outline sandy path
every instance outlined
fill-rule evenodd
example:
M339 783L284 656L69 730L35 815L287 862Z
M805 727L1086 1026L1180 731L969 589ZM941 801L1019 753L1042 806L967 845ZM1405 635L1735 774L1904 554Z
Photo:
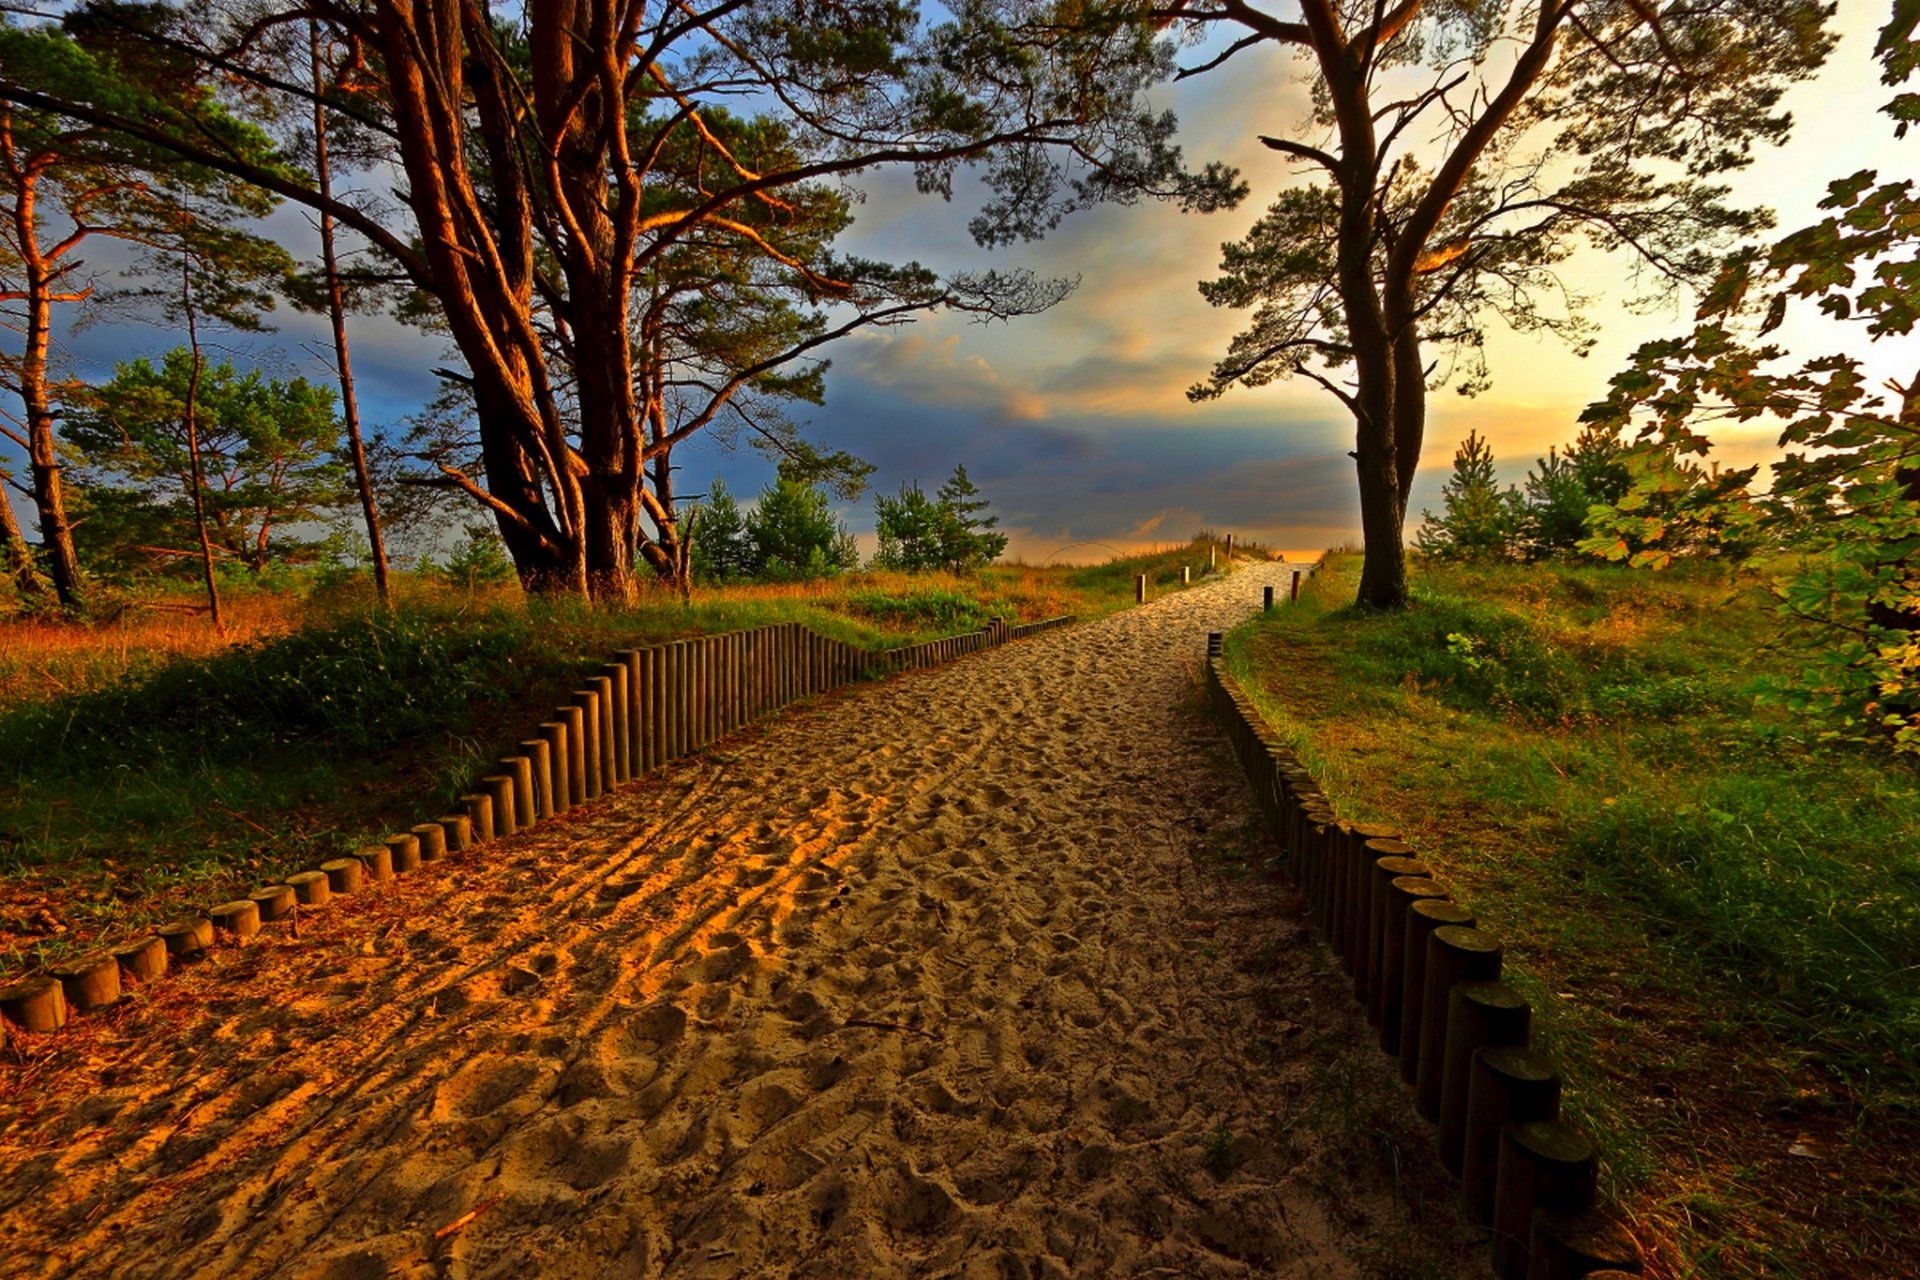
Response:
M1395 1271L1410 1257L1470 1274L1427 1190L1423 1146L1353 1101L1385 1087L1383 1062L1277 886L1224 872L1222 855L1249 853L1251 807L1196 693L1203 634L1241 618L1284 569L1259 566L1154 605L844 694L747 734L557 825L437 867L160 987L156 998L66 1035L36 1061L0 1067L0 1272L26 1274L177 1276L1343 1276Z

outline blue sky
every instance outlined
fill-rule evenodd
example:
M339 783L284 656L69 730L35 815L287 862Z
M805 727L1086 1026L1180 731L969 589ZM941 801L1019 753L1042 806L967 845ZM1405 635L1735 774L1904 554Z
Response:
M1292 130L1306 114L1305 93L1279 58L1250 54L1157 96L1179 114L1189 160L1223 159L1240 165L1254 192L1238 211L1186 216L1167 206L1102 207L1075 217L1045 241L991 254L972 245L964 230L972 209L964 184L952 205L915 192L904 172L867 177L845 251L951 268L1017 265L1082 282L1073 297L1044 315L988 325L948 316L852 338L832 348L826 405L797 407L810 439L871 461L881 493L915 479L930 489L963 462L1025 557L1100 558L1104 547L1179 541L1205 525L1304 553L1358 537L1349 422L1339 404L1306 383L1284 383L1194 406L1183 390L1206 373L1241 319L1207 306L1194 284L1214 271L1220 243L1239 237L1295 170L1254 135ZM1490 438L1506 478L1517 481L1538 454L1574 435L1576 418L1638 342L1685 328L1690 303L1632 315L1610 293L1624 266L1590 253L1570 265L1575 286L1600 294L1601 341L1585 360L1550 341L1491 332L1492 390L1473 400L1435 393L1412 512L1434 505L1454 446L1473 427ZM1870 55L1883 4L1848 3L1838 18L1846 37L1820 81L1795 90L1796 139L1738 182L1741 198L1774 205L1785 228L1809 220L1827 182L1864 166L1890 170L1903 149L1876 108L1886 95ZM354 358L368 427L383 430L419 409L436 389L429 367L450 362L445 342L376 316L353 320ZM88 379L109 376L113 360L162 351L176 339L152 326L101 321L63 340L68 367ZM329 349L319 320L281 311L278 332L233 353L278 373L330 378ZM737 494L751 495L770 477L771 465L756 451L707 439L682 447L683 486L696 491L720 474ZM1722 434L1720 453L1734 464L1768 455L1772 432L1760 426ZM1808 353L1847 348L1857 338L1791 322L1785 337ZM311 239L300 214L285 210L274 219L295 245ZM871 498L844 505L855 532L871 530ZM15 499L24 523L32 527L31 508Z

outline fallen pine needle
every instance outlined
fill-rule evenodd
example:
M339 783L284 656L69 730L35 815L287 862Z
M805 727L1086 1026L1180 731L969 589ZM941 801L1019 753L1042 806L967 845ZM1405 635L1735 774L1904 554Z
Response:
M490 1198L434 1232L434 1240L443 1239L461 1230L470 1224L482 1214L501 1203L507 1197L503 1193Z

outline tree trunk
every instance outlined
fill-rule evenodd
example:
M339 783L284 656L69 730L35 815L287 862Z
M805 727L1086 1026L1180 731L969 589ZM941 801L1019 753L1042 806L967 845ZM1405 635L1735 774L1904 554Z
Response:
M225 628L215 573L212 546L208 530L197 424L197 395L202 365L201 347L197 336L197 322L192 297L191 280L187 256L182 254L182 300L191 354L191 362L184 413L189 459L193 508L211 620L217 632L224 634Z
M55 419L47 384L53 275L39 248L34 176L31 171L23 175L14 209L16 238L26 276L26 338L21 360L19 392L27 425L31 479L47 570L60 604L71 608L80 606L82 591L80 572L64 501L63 484L54 433Z
M334 219L323 205L320 214L320 230L330 318L350 456L369 541L376 589L382 608L391 609L393 603L387 553L368 467L358 411L344 315L344 302L336 255ZM326 110L322 100L324 73L318 23L309 20L310 53L315 93L314 114L316 153L316 177L323 202L332 198Z
M0 488L0 548L4 551L6 572L14 581L17 594L24 600L36 600L45 593L46 587L39 574L31 549L26 542L8 495Z

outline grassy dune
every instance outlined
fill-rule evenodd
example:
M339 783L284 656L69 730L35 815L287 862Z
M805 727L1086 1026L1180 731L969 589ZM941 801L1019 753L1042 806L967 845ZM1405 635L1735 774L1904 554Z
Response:
M1570 1073L1570 1109L1602 1139L1614 1192L1631 1207L1670 1275L1793 1277L1908 1274L1920 1252L1920 811L1920 769L1818 741L1816 732L1755 704L1761 680L1792 669L1796 655L1758 585L1707 572L1634 573L1603 567L1425 567L1416 576L1417 607L1397 617L1350 609L1358 559L1336 555L1296 607L1259 620L1229 637L1228 660L1316 767L1343 815L1398 825L1485 923L1507 941L1511 974L1533 1000L1543 1038Z

